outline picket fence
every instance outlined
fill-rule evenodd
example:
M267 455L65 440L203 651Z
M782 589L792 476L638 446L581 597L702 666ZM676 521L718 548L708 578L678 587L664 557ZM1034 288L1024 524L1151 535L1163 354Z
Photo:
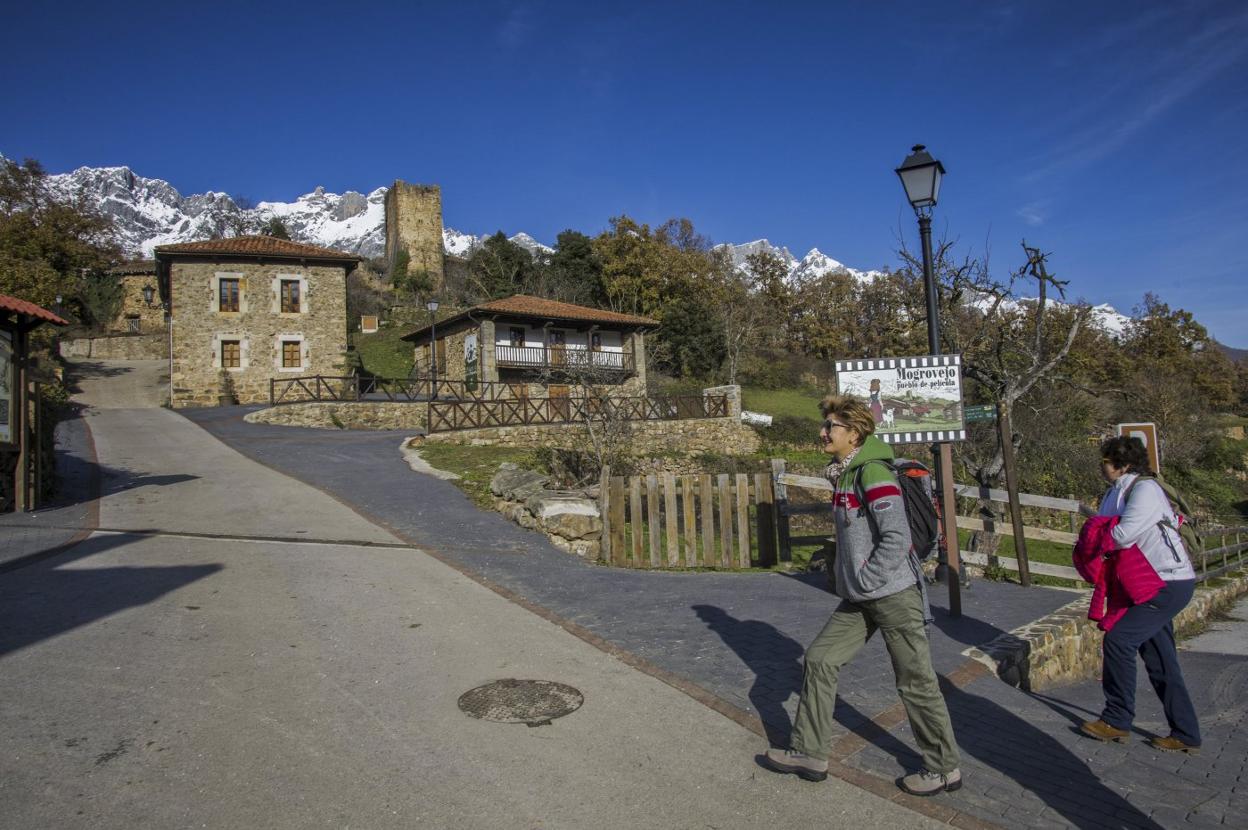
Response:
M767 473L755 474L612 476L607 468L600 484L600 511L603 522L601 559L614 566L657 569L688 568L741 569L757 566L766 567L776 563L773 478Z

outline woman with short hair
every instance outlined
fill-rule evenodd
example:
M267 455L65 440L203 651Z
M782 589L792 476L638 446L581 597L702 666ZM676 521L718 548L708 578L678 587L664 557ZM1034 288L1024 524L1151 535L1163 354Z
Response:
M820 434L824 451L833 457L824 474L833 485L836 529L835 586L841 601L825 626L806 651L802 689L789 750L768 749L763 762L772 770L818 781L826 779L831 741L836 728L833 717L839 672L878 630L882 633L896 676L896 684L922 756L924 768L897 781L907 793L926 796L957 789L962 785L958 752L949 715L933 668L926 626L929 619L923 575L912 542L900 487L888 463L894 459L891 448L875 436L874 413L860 400L846 396L829 396L820 403L824 421ZM854 482L860 477L864 497L861 502Z
M1084 734L1102 741L1125 742L1135 716L1136 653L1142 658L1151 683L1162 703L1171 734L1152 737L1149 742L1155 749L1195 753L1201 745L1200 726L1178 662L1172 619L1191 602L1195 587L1195 572L1178 530L1178 519L1163 488L1154 480L1146 447L1138 437L1119 436L1101 444L1101 475L1112 485L1101 501L1099 515L1120 517L1111 534L1118 550L1136 545L1165 584L1152 599L1132 607L1104 634L1102 684L1106 702L1100 718L1080 725Z

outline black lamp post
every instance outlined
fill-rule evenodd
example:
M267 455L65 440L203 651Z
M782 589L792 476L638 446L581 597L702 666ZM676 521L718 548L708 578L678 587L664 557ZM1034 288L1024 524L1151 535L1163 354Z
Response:
M895 171L901 180L907 197L917 216L920 232L928 323L929 354L940 355L939 307L932 262L931 231L931 213L937 202L945 169L940 161L933 158L922 144L913 146L911 153ZM937 478L941 493L941 504L946 535L947 560L943 567L947 569L950 597L950 616L959 617L961 613L960 590L960 560L957 541L951 447L948 442L938 442L933 448L933 455L938 458Z
M437 365L436 344L436 312L439 306L439 301L435 298L431 298L426 303L426 307L430 314L431 318L431 372L432 376L431 383L431 400L436 400L438 395Z
M931 248L931 212L937 202L942 178L945 171L940 161L933 159L922 144L913 146L912 152L895 171L901 180L908 199L918 218L921 241L925 290L928 319L929 350L931 354L940 354L938 303L933 271Z

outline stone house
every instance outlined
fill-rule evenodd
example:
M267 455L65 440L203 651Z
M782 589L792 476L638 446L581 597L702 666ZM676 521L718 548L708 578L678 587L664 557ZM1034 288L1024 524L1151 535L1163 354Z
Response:
M165 333L164 313L158 291L156 262L152 260L139 260L120 264L110 269L109 274L117 278L123 289L122 304L117 314L108 325L109 330L116 333L149 335ZM145 295L145 289L150 289L151 301Z
M271 380L309 375L343 375L347 347L346 276L359 265L360 257L321 247L262 236L249 236L156 247L155 256L160 298L170 305L172 407L218 405L220 396L233 394L241 404L268 402Z
M619 396L644 396L646 392L646 363L645 334L658 326L657 320L525 295L516 295L480 304L403 336L415 346L415 375L429 377L436 362L438 378L505 384L507 396L540 398L568 396L573 385L585 382Z

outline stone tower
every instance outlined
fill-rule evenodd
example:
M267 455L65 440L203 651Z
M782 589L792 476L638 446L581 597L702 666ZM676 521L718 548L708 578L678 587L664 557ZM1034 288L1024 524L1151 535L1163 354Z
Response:
M444 254L440 186L411 184L396 180L386 194L385 210L386 234L385 256L389 265L393 266L399 251L405 249L410 256L409 273L425 269L430 275L437 291L444 285Z

